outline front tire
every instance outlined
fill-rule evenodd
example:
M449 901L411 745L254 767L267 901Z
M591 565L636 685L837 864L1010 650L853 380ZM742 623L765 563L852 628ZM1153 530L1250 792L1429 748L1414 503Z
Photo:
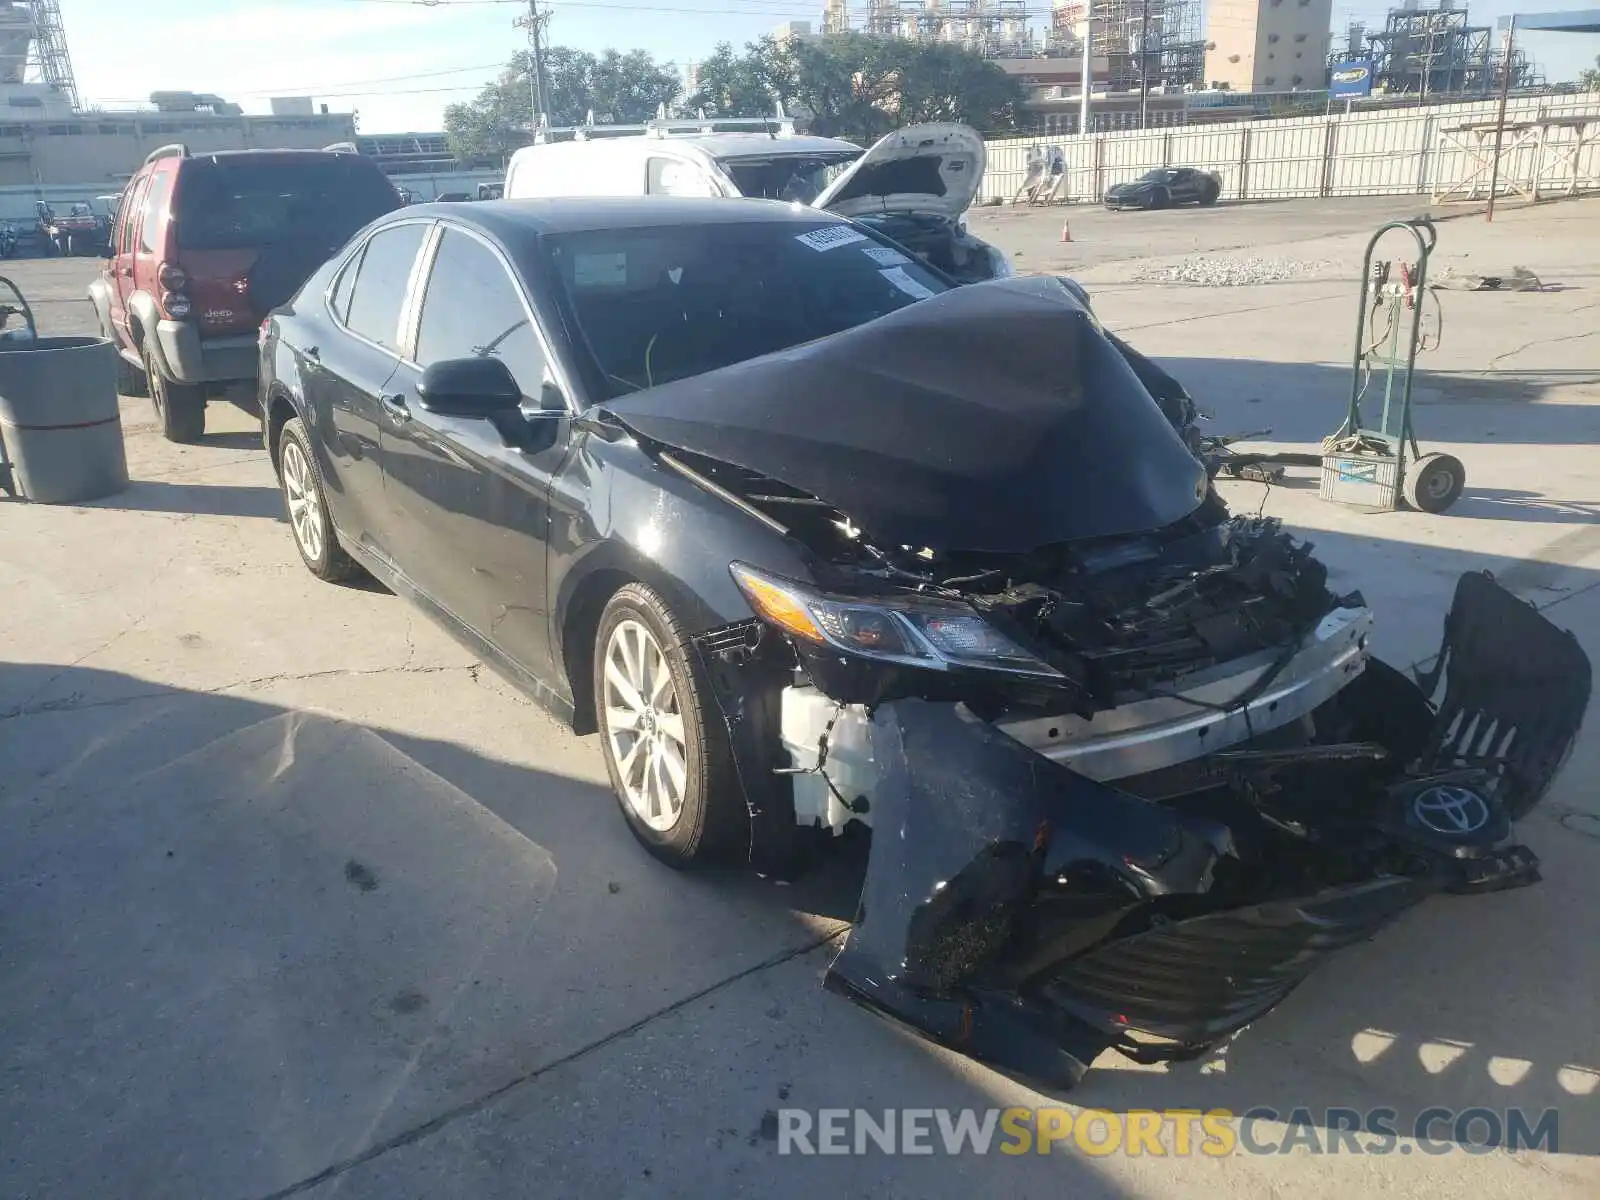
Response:
M690 637L654 590L639 584L628 584L613 596L602 613L595 640L593 694L605 761L618 803L631 832L652 855L675 868L688 868L714 861L733 846L747 819L733 766L732 751L702 664L684 651Z
M144 355L145 369L149 392L163 435L171 442L185 444L198 442L203 437L205 417L205 392L203 386L177 383L167 379L161 372L147 348Z
M119 395L131 397L146 397L149 393L148 378L145 372L129 362L119 354L117 358L117 388Z
M279 477L287 514L297 549L306 567L318 578L328 582L340 582L354 575L358 566L340 544L330 518L322 484L303 422L297 416L284 424L279 436Z

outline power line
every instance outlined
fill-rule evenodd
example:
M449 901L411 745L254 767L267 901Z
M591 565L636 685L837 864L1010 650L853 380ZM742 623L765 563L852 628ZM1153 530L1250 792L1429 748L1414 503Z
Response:
M393 76L341 81L319 88L314 85L297 84L276 88L263 88L239 91L235 95L286 97L299 93L318 95L326 88L343 88L361 85L396 82L406 82L417 79L432 78L483 70L504 70L508 64L499 62L410 73Z

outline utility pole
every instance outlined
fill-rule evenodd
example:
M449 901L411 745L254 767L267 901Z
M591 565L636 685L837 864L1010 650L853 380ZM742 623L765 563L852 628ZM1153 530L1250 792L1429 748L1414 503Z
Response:
M1142 11L1142 23L1140 39L1140 113L1139 129L1143 130L1147 128L1148 102L1148 48L1150 17L1150 0L1143 0Z
M545 102L546 89L543 30L551 15L548 11L540 12L538 0L528 0L528 13L515 19L514 25L527 31L533 59L533 68L530 74L530 89L532 128L536 133L546 115Z
M1498 187L1502 143L1507 111L1514 44L1515 14L1508 19L1505 39L1503 70L1496 122L1494 147L1485 223L1492 223L1494 215L1496 194Z
M1086 4L1085 11L1086 15L1083 25L1080 76L1081 95L1078 134L1083 137L1089 134L1091 125L1090 114L1092 75L1092 45L1093 19L1090 8Z

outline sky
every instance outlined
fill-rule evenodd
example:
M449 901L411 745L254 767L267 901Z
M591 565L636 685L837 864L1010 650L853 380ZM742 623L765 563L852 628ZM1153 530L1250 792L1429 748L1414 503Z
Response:
M272 96L310 95L339 111L356 111L361 133L438 130L445 104L471 99L515 51L526 47L526 35L512 21L527 10L524 0L177 0L61 0L68 42L81 96L110 109L147 103L152 90L213 92L254 112L265 112ZM660 60L680 65L704 58L723 40L741 46L788 20L820 21L821 0L539 0L551 13L548 42L590 51L647 49ZM1600 55L1600 36L1529 35L1521 42L1554 82L1570 78ZM1600 0L1470 0L1473 22L1489 24L1509 12L1594 8ZM1334 27L1343 28L1351 19L1381 20L1384 0L1334 0ZM160 34L158 41L135 41L142 30ZM864 12L866 0L851 0L852 13ZM1050 0L1036 0L1042 16Z

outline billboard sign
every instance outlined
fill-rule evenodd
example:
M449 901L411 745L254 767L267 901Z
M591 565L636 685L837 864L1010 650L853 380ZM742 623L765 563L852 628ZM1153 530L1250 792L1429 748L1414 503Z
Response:
M1372 89L1373 63L1368 59L1341 61L1333 66L1330 76L1329 94L1334 98L1353 98L1370 96Z

